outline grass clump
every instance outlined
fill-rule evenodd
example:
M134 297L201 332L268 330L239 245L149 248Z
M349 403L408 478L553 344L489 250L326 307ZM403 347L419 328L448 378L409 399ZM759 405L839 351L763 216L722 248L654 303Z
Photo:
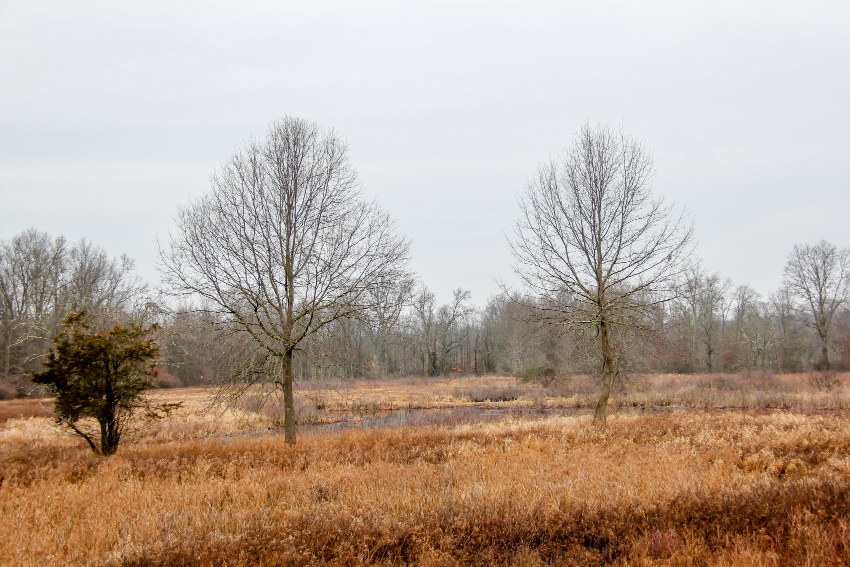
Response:
M13 430L32 428L46 418L11 419L0 433L0 565L405 565L846 565L850 560L850 414L749 410L714 412L684 410L665 414L612 415L606 428L591 427L590 417L538 415L492 421L457 420L426 425L302 435L298 446L288 446L279 435L190 438L174 434L163 442L157 432L123 447L108 460L90 454L73 439L48 433L14 437Z
M109 459L93 455L32 406L0 405L0 565L310 565L845 565L850 563L850 413L846 409L847 381L842 374L830 390L820 388L804 375L635 376L624 383L606 428L593 427L585 406L596 401L591 378L572 376L569 391L561 394L512 379L480 377L353 383L311 384L298 392L297 402L310 409L298 445L289 447L276 432L278 405L274 398L248 396L226 409L206 410L207 389L167 390L158 395L183 396L184 406L169 420L155 424ZM332 429L323 427L346 417L377 423L376 412L404 412L416 406L391 426Z
M493 386L480 386L458 389L453 392L453 396L458 399L467 400L474 403L491 402L510 402L518 399L524 394L523 390L516 386L505 386L495 385Z

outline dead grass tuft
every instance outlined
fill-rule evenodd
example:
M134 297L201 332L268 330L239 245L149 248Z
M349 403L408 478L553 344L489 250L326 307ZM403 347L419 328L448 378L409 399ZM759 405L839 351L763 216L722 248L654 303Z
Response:
M295 447L286 445L261 407L202 413L199 393L173 419L153 427L108 459L97 457L46 418L12 418L0 426L0 565L404 565L850 565L850 412L840 411L740 409L613 413L606 427L591 427L590 417L534 412L526 393L511 403L529 412L492 412L491 405L416 413L403 426L354 428L336 432L307 428ZM421 385L401 384L392 394L372 389L352 393L382 407L397 403ZM437 409L450 402L456 383L433 395ZM734 378L727 383L706 380L710 391L736 391ZM316 387L328 405L343 412L344 401Z
M49 400L23 399L10 400L0 401L0 426L11 419L17 419L33 417L50 417L52 414L53 402Z

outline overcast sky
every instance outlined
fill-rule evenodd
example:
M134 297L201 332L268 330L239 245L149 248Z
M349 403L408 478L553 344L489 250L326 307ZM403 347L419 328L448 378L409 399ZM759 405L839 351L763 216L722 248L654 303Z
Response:
M333 128L347 141L366 194L376 198L413 242L413 268L443 302L456 286L470 290L479 306L498 290L497 279L513 282L506 238L518 213L516 196L542 161L566 148L583 122L621 126L628 135L643 141L655 156L654 190L690 211L706 268L769 294L779 286L785 260L793 245L826 239L843 248L850 245L850 2L612 2L254 2L0 1L0 239L32 227L76 240L85 236L115 255L126 253L135 259L141 275L156 285L157 239L165 243L177 206L208 190L210 174L247 138L263 136L272 120L291 114Z

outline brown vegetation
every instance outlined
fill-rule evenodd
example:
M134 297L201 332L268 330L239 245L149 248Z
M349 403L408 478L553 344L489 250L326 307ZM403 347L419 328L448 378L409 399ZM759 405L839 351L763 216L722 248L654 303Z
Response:
M53 405L53 402L49 400L29 399L13 399L0 403L0 426L10 419L36 417L50 417Z
M503 412L496 421L477 421L453 409L439 425L386 428L353 428L335 433L307 426L297 446L288 446L276 432L256 433L275 424L266 414L241 408L202 413L206 390L164 391L165 399L186 401L174 418L155 425L108 460L92 454L44 418L8 419L0 428L0 565L366 565L370 564L471 565L844 565L850 562L850 412L805 410L663 411L622 410L609 417L607 427L593 426L588 415L562 416L550 411L558 399L550 396L546 412ZM373 405L398 404L414 393L427 405L429 380L398 383L394 391L350 389L347 396L373 400ZM488 387L485 379L469 384L445 382L432 396L469 410L470 399L451 395ZM480 402L487 407L531 407L532 386L512 383L522 394L513 402ZM324 411L342 407L344 399L328 396ZM815 400L816 390L800 376L798 386ZM509 379L495 379L489 388L510 387ZM691 383L694 392L712 391ZM839 386L828 395L844 395Z

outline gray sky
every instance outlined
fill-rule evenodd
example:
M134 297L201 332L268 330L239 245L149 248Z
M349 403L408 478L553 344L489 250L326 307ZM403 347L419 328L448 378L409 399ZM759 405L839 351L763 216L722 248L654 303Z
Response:
M365 190L394 215L400 229L413 240L413 267L443 302L457 286L470 290L477 305L497 291L496 278L512 281L506 235L518 213L516 196L541 161L563 150L584 121L620 126L655 153L654 189L691 211L705 267L769 294L780 284L785 259L794 244L826 239L842 247L850 246L850 37L850 2L469 2L169 2L0 0L0 239L32 227L77 240L85 236L115 255L126 253L136 259L141 276L156 284L157 237L164 242L177 206L208 189L210 174L245 138L263 136L270 122L288 113L333 128L346 139Z

